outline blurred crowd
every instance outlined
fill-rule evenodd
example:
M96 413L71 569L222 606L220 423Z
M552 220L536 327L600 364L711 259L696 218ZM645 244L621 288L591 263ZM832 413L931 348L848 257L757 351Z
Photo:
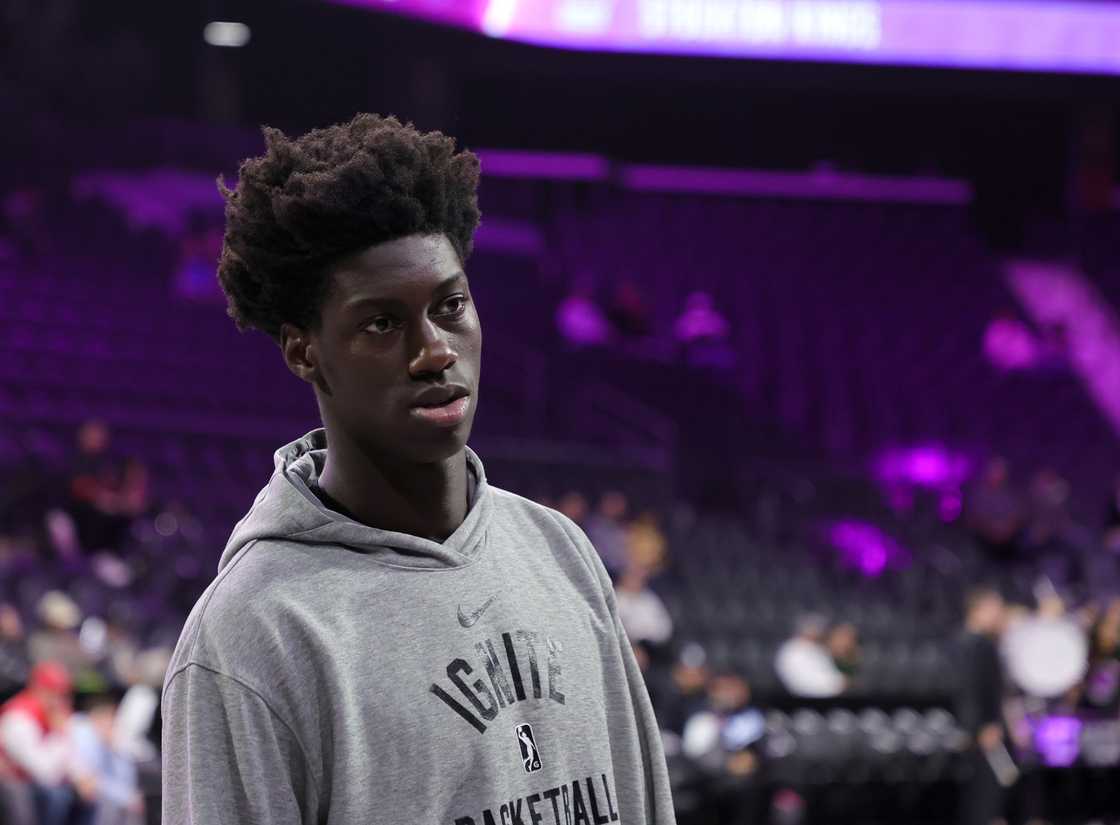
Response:
M179 502L159 502L148 467L140 458L116 452L108 425L94 419L79 426L69 455L10 468L0 504L0 821L8 825L158 822L158 697L178 622L153 633L151 617L136 608L150 579L144 569L160 563L139 550L148 536L177 531L198 556L202 532ZM1039 770L1051 763L1039 740L1038 720L1053 716L1120 720L1120 598L1075 601L1043 575L1028 600L1004 587L999 573L1044 556L1071 559L1087 538L1068 511L1068 485L1050 470L1039 473L1022 493L1013 485L1007 463L997 458L984 468L967 491L958 530L972 539L997 572L990 583L976 582L962 606L953 650L954 690L936 720L965 772L952 775L962 791L960 822L989 823L1000 819L1011 802L1023 822L1045 822L1046 808ZM682 823L801 822L815 818L809 781L772 769L783 756L786 716L776 717L770 695L757 696L744 671L712 656L706 641L680 632L681 601L672 599L675 564L688 549L671 542L664 521L679 514L634 505L621 489L606 489L593 499L576 489L538 500L568 515L586 531L614 581L618 611L646 680L662 730ZM858 621L824 607L799 613L769 663L777 683L794 706L826 710L874 690ZM1120 541L1120 486L1109 502L1104 527L1110 547ZM1086 788L1093 798L1117 803L1115 770ZM188 583L181 605L188 608L208 579L204 575Z
M1036 581L1032 599L1005 598L1002 584L1007 567L1056 555L1060 561L1075 558L1089 532L1075 523L1067 509L1068 485L1050 470L1037 474L1023 495L1012 486L1006 461L993 459L968 492L960 532L971 535L989 561L990 581L974 583L961 604L959 630L951 641L952 692L944 699L954 721L946 736L961 770L947 775L958 783L959 797L952 816L962 823L1020 822L1036 825L1049 821L1042 769L1074 762L1059 752L1078 745L1053 740L1051 718L1120 721L1120 595L1072 605L1044 574ZM615 584L618 611L644 673L665 740L682 822L800 822L813 817L808 785L767 770L775 755L788 756L776 741L771 705L756 700L744 671L724 663L713 663L701 640L680 637L662 594L673 592L668 540L655 511L631 512L624 492L607 489L594 504L577 490L541 500L575 520L591 538ZM799 616L771 663L782 689L793 700L818 709L853 707L875 691L863 662L858 626L843 616L807 612ZM1119 769L1114 762L1109 770L1093 774L1079 787L1087 810L1120 812ZM1114 502L1105 525L1108 541L1115 542L1120 524Z
M0 728L0 821L6 825L125 824L158 821L158 800L154 809L144 801L158 786L158 701L175 628L163 633L163 643L147 644L153 634L143 632L144 619L134 608L142 558L129 553L142 529L150 529L167 509L153 500L147 466L135 456L118 456L111 448L111 433L106 423L91 419L78 428L71 453L60 462L43 460L10 469L0 502Z
M556 326L563 339L575 348L595 348L618 342L631 344L639 348L650 343L658 331L642 289L633 281L624 279L618 282L604 299L599 298L590 278L577 278L568 295L560 302L555 314ZM685 296L683 306L672 324L670 338L666 342L679 358L694 365L731 366L736 358L730 342L731 327L726 317L720 312L712 295L705 290L694 290Z

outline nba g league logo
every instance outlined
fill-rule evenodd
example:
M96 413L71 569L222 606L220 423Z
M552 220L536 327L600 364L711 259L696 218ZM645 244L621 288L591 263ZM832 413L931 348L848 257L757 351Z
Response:
M528 774L540 770L542 766L532 729L530 724L526 723L515 726L515 732L520 750L523 767Z

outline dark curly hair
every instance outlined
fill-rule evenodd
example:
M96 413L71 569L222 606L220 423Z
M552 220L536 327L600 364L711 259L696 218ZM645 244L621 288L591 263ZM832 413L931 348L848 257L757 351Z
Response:
M216 181L224 199L226 227L218 271L219 282L228 299L228 312L240 331L256 327L280 343L280 327L286 321L302 328L318 328L321 308L329 293L331 266L348 255L372 245L414 234L445 233L464 264L473 248L473 236L481 218L476 199L480 168L477 155L465 150L456 153L454 139L437 131L422 133L392 117L361 112L349 122L313 130L293 141L276 128L262 126L267 152L262 156L241 161L236 189L228 189L221 174Z

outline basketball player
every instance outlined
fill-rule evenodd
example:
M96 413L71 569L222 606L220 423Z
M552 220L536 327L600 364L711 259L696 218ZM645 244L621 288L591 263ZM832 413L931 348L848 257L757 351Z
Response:
M481 329L465 268L478 222L479 159L438 132L422 133L390 116L364 115L293 140L266 126L267 154L242 162L236 190L218 182L226 202L226 230L218 274L237 328L262 330L278 344L287 368L315 392L323 425L275 451L275 471L227 542L217 574L187 619L163 689L163 822L167 825L312 825L574 825L669 825L675 822L659 730L603 564L581 529L561 514L488 484L480 458L466 445L479 400Z

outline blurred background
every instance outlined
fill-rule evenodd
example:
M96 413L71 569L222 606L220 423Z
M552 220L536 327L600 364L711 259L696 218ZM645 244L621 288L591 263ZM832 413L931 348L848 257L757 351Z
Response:
M609 569L661 724L681 824L985 822L998 818L996 799L1011 822L1117 822L1120 818L1120 197L1117 179L1120 3L1032 0L239 0L177 3L0 1L0 349L0 702L0 814L9 823L159 822L159 686L186 614L211 579L229 532L269 478L275 449L320 425L312 394L289 373L266 335L236 333L214 276L224 224L215 178L262 151L261 123L293 135L373 110L449 133L482 158L481 223L468 273L486 330L485 391L472 440L493 482L563 511L585 527ZM73 713L78 768L63 768L50 737L20 724L30 695L52 708L43 731Z

